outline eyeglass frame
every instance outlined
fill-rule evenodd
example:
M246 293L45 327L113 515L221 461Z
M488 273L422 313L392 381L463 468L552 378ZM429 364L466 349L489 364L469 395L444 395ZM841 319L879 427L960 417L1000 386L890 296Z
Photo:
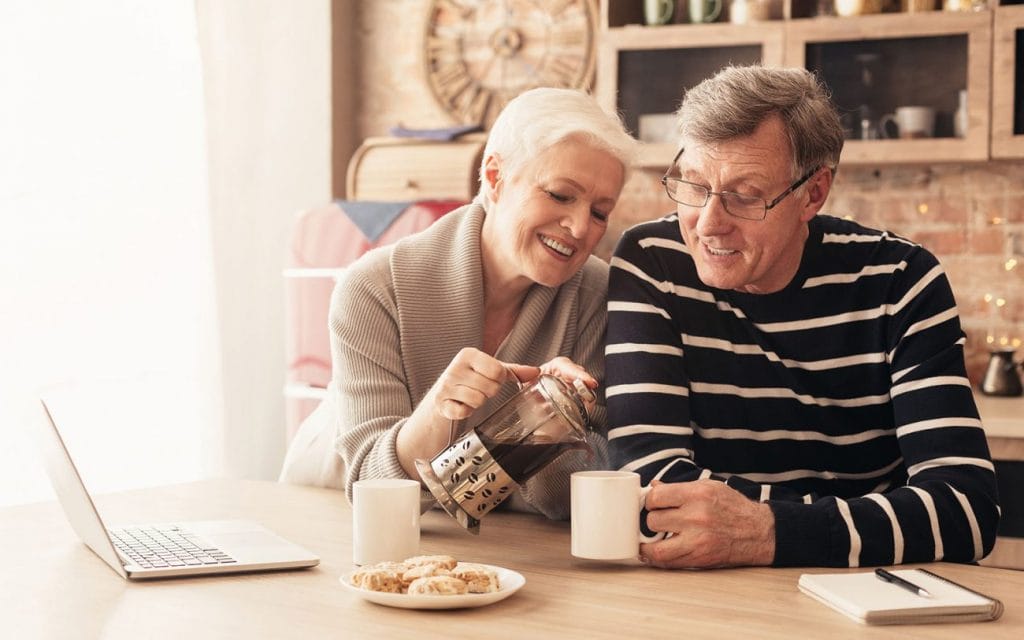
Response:
M765 205L764 212L760 218L747 218L736 214L730 211L723 199L723 209L732 216L741 219L756 221L764 221L767 217L767 213L798 188L804 184L822 168L820 165L806 173L770 202L760 196L748 196L730 191L715 192L702 185L678 178L670 177L669 174L684 152L686 147L682 147L677 153L660 181L664 188L667 195L672 201L685 206L700 208L706 207L710 201L712 195L716 195L721 198L723 194L730 194L746 198L759 198ZM669 193L668 180L693 185L704 189L707 193L705 202L699 207L678 201Z

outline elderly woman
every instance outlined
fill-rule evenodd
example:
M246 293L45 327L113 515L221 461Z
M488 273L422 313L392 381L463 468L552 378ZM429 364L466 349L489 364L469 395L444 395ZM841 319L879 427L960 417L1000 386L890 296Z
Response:
M618 118L603 111L590 96L576 91L550 88L530 90L511 101L493 124L480 168L481 188L474 202L443 217L430 228L390 246L372 250L353 264L336 287L330 311L333 376L330 392L336 416L327 431L337 434L336 448L345 461L344 485L350 497L353 481L368 478L420 478L413 461L431 458L448 444L452 420L464 420L463 431L474 427L516 391L515 381L529 382L543 371L571 380L578 377L599 394L591 415L595 430L587 436L595 455L567 452L531 479L508 501L512 508L536 511L554 519L568 517L569 473L606 464L605 417L602 393L608 265L590 254L603 236L637 148ZM434 503L432 495L423 490L424 508Z

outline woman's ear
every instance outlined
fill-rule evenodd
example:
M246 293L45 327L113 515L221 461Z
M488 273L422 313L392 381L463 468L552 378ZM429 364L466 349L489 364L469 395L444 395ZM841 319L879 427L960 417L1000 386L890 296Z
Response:
M492 195L492 200L497 200L502 184L501 157L493 153L486 158L484 168L484 177Z

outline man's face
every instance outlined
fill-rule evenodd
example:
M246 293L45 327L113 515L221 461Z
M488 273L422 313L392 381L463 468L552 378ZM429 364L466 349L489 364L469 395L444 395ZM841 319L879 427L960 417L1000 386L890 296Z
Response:
M616 203L624 182L624 167L613 155L571 138L558 143L522 165L511 175L501 171L493 193L493 205L485 223L484 236L485 252L493 257L490 262L501 281L523 278L548 286L560 286L580 269L606 231L609 216Z
M680 230L695 262L700 279L707 285L722 289L763 294L781 290L789 283L799 267L804 244L808 234L806 223L814 216L824 200L814 183L822 176L820 172L768 211L765 220L749 220L736 217L727 212L718 196L713 196L703 209L677 203ZM794 180L790 146L778 117L770 117L761 124L752 135L723 142L702 144L689 141L678 163L681 178L717 192L730 191L751 196L758 196L769 202L788 188Z

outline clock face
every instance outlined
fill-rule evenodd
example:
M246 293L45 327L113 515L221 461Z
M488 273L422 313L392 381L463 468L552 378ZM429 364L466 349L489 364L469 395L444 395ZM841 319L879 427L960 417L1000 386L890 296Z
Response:
M460 122L488 127L507 102L523 91L540 86L583 88L589 86L595 59L594 47L595 19L592 0L432 0L427 19L425 55L428 82L439 103Z

